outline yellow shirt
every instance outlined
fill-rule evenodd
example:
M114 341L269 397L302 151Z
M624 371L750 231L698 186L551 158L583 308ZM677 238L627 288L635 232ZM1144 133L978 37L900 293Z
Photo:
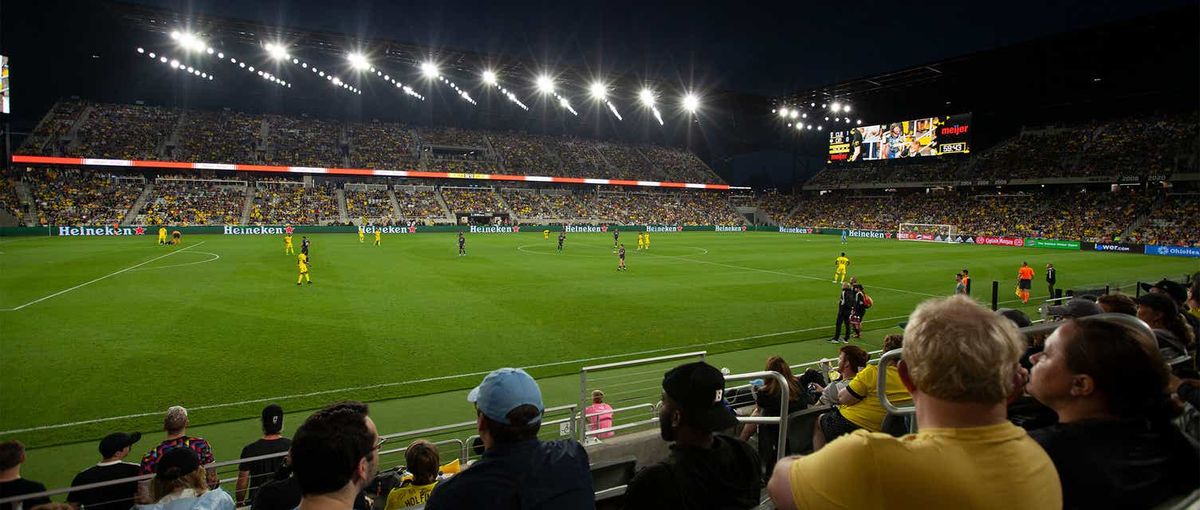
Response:
M284 241L285 239L285 244L290 245L292 244L292 236L290 235L286 235Z
M847 265L849 263L849 259L843 256L840 256L835 259L836 265L837 263L838 268L844 269Z
M166 237L167 233L167 230L164 228L160 228L158 231L158 236L161 237Z
M900 438L860 430L839 438L814 454L794 460L789 473L790 488L797 508L910 509L960 508L965 509L1062 509L1062 495L1058 474L1047 454L1025 431L1008 422L990 426L955 429L926 429Z
M301 272L304 272L308 270L307 260L307 256L302 253L298 255L298 265Z
M380 230L376 230L374 233L374 236L376 240L379 240L381 237L381 232Z
M882 431L882 424L887 414L879 400L877 391L878 365L869 364L848 383L847 389L856 396L862 397L861 401L852 405L839 405L839 413L848 420L869 431L878 432ZM885 388L890 402L897 405L911 402L911 396L903 385L895 365L889 365L886 372L886 384Z
M406 485L392 490L387 497L386 510L396 510L417 505L424 504L437 483L436 482L426 485Z

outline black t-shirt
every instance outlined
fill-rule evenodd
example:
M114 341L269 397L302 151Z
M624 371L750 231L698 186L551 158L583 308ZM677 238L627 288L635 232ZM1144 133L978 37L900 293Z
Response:
M88 510L127 510L133 506L137 488L137 482L125 483L80 491L70 491L66 501L86 506ZM71 483L72 487L137 476L141 474L139 465L126 462L118 462L113 464L92 466L76 475Z
M299 506L302 498L302 491L298 480L294 477L289 477L285 479L271 481L264 484L259 488L257 496L253 500L251 510L293 510ZM362 493L358 493L353 508L355 510L371 510L371 505Z
M249 490L246 497L246 501L253 501L256 488L266 483L284 462L284 456L247 462L239 463L239 471L249 471L250 476L249 485ZM285 437L272 440L260 439L244 447L241 452L241 458L247 458L289 451L291 440Z
M665 461L651 465L638 472L628 486L626 497L626 509L723 509L752 508L758 505L761 486L761 467L758 455L749 445L733 437L716 434L711 449L671 445L671 452Z
M38 482L19 478L5 482L0 482L0 498L4 498L26 494L42 492L46 490L45 486ZM28 509L34 506L52 502L49 497L40 497L22 501L23 508ZM12 510L16 506L10 503L8 504L0 504L0 510Z
M1189 493L1200 479L1200 456L1177 429L1166 422L1155 426L1144 420L1111 420L1060 424L1030 432L1031 437L1043 447L1055 465L1062 483L1064 508L1153 508L1172 497Z

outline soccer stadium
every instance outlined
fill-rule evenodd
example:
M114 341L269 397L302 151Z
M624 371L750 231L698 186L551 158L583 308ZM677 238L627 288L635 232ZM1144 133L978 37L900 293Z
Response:
M1200 21L1196 0L902 7L888 4L747 6L619 2L544 4L372 2L71 1L5 2L0 14L3 174L0 178L0 510L314 510L662 508L1200 508Z

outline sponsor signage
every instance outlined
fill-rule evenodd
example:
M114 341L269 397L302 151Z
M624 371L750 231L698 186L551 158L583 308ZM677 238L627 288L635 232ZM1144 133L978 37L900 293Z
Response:
M520 233L520 226L477 226L473 225L469 227L469 233Z
M416 226L366 226L362 228L365 234L372 234L376 231L379 231L383 234L406 234L415 233L417 229Z
M807 227L786 227L781 226L777 229L781 233L806 234L812 234L816 233L815 229Z
M145 231L145 227L116 227L108 226L106 227L58 227L58 236L110 236L133 235L144 235Z
M1145 251L1144 246L1140 244L1116 243L1081 243L1081 248L1085 250L1089 250L1109 252L1137 254L1143 254Z
M568 225L564 227L565 232L570 233L600 233L607 232L608 228L607 226L577 225L579 226L572 225Z
M743 225L739 226L726 226L717 225L713 228L717 232L742 232L746 231L746 226Z
M1146 254L1155 255L1178 256L1185 257L1195 257L1200 258L1200 247L1167 246L1157 245L1144 245L1144 251Z
M664 226L660 225L645 225L645 232L678 232L683 230L683 226L672 226L668 225Z
M884 239L890 239L894 236L891 232L868 230L862 230L850 229L847 233L848 237Z
M986 236L977 236L974 238L975 244L1001 246L1023 247L1026 243L1024 238Z
M290 227L268 226L225 226L223 231L224 235L280 235L289 234L294 230Z
M1025 246L1033 248L1045 248L1071 250L1080 250L1080 242L1078 241L1051 239L1025 238Z

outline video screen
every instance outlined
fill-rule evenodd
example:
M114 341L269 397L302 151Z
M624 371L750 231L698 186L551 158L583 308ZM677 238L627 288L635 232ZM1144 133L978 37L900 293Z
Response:
M969 141L971 113L932 117L901 121L885 124L862 126L830 132L829 157L827 162L849 162L907 158L969 153Z
M8 57L0 54L0 113L7 114L11 112L10 107L10 89Z

